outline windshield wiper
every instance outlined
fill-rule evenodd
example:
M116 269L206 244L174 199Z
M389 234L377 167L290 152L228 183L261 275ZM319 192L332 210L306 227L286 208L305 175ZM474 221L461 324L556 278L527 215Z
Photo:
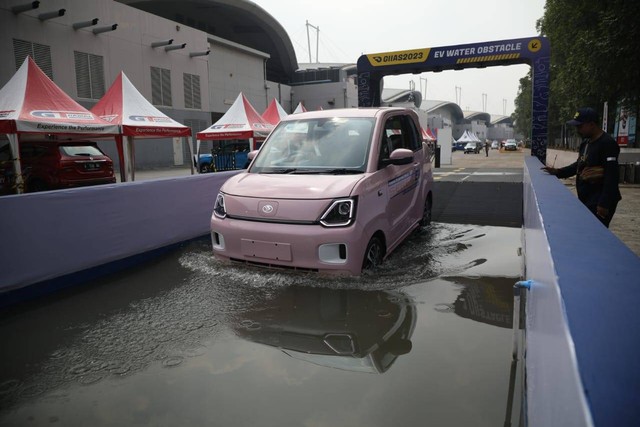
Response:
M270 172L270 173L279 174L290 174L295 172L299 169L297 168L286 168L284 169L276 169Z
M358 169L337 168L329 170L323 172L325 173L338 175L341 174L358 174L363 173L363 171Z
M295 168L294 168L290 168L286 169L278 169L273 171L272 173L285 174L319 174L326 173L324 170L320 169Z

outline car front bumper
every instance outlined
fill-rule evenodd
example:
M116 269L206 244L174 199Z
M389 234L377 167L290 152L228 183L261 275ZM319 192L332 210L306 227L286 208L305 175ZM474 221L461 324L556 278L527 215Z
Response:
M356 223L346 227L324 227L320 225L263 222L228 218L221 219L213 215L211 221L211 236L214 256L219 259L227 261L237 261L270 268L295 269L313 271L329 274L360 275L364 254L368 241L363 231Z

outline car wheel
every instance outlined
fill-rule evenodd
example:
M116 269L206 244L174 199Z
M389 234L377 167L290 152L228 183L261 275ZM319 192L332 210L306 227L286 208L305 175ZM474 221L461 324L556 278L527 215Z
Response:
M374 235L369 242L365 251L362 267L362 272L371 272L378 266L382 263L384 253L384 249L383 244L380 238Z
M432 218L432 201L430 196L428 196L425 202L425 204L422 218L420 221L419 226L424 227L430 225Z
M200 167L200 173L206 173L211 172L211 169L209 164L202 164Z

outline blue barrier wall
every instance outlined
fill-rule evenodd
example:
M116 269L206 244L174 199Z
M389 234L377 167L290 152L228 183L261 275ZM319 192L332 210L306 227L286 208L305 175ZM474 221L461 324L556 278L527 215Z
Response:
M0 292L19 289L40 282L127 258L208 234L215 198L222 183L239 171L232 171L138 182L134 182L2 197L0 201Z
M640 259L598 221L558 179L541 171L542 164L536 157L527 157L525 161L524 196L524 218L525 278L534 281L527 296L526 319L526 369L528 418L530 426L637 426L640 422L640 366L637 355L640 350Z

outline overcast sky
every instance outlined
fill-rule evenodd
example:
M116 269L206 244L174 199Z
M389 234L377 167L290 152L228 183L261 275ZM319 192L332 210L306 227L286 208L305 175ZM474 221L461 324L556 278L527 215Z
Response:
M361 54L502 40L537 36L535 23L544 13L544 0L316 0L252 0L279 22L287 32L295 49L298 63L309 63L309 53L306 21L319 29L318 62L356 63ZM384 82L385 88L409 89L409 80L414 80L416 89L422 89L426 99L456 102L460 96L460 106L465 110L483 111L483 94L486 94L486 111L491 114L512 114L520 78L527 74L530 66L522 64L505 67L495 67L457 71L388 77ZM309 28L312 62L316 62L316 30Z

